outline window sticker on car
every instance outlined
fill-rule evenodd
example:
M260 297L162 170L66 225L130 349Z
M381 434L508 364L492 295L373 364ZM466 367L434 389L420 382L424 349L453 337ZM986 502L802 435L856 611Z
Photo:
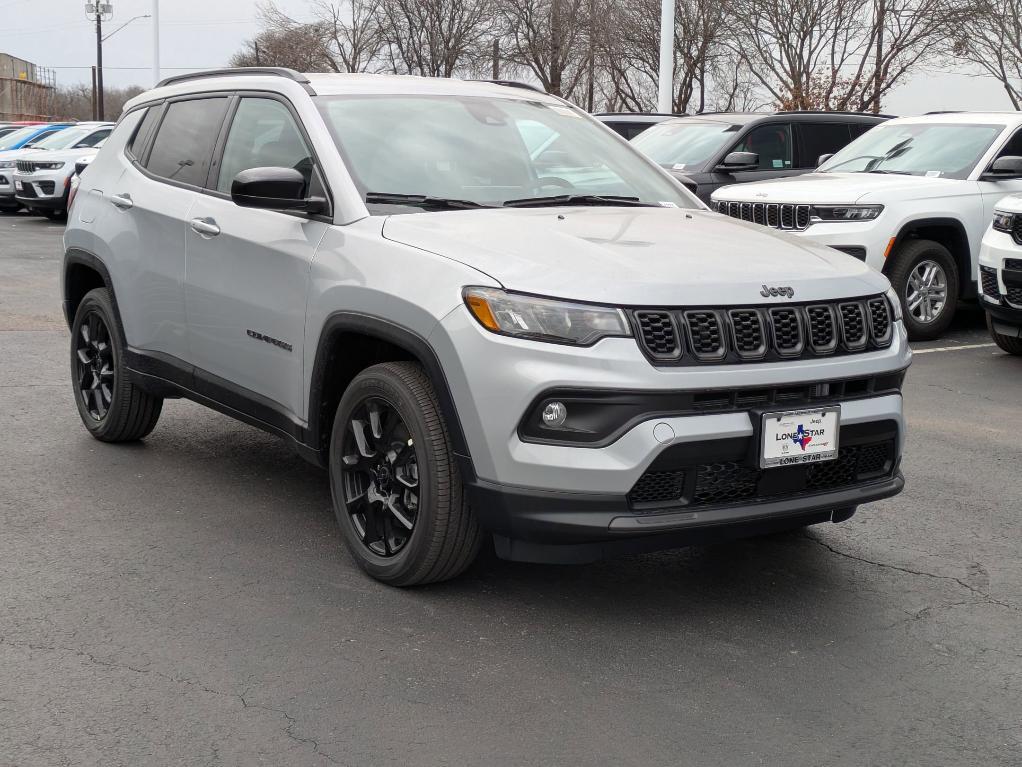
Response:
M686 167L684 163L676 163L671 167L675 170L682 170Z
M667 208L676 208L678 207L675 203L668 201L659 201L659 206Z
M772 159L772 166L776 169L783 168L785 164L783 159Z
M931 171L926 171L925 176L928 177L940 177L942 174L942 172L938 170L929 170Z

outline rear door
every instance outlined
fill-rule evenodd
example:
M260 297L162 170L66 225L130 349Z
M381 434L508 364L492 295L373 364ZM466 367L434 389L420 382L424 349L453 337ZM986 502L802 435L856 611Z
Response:
M131 331L130 344L146 352L159 352L170 367L156 372L188 386L191 379L178 375L189 360L185 328L184 295L185 261L185 237L189 212L205 183L213 152L230 99L222 94L205 97L187 97L150 107L125 153L129 165L118 180L103 191L109 208L104 222L116 229L118 239L114 250L131 263L122 266L120 272L133 282L126 293L133 300L124 323Z
M271 94L240 94L233 108L234 113L221 138L205 195L200 195L191 209L186 235L187 274L185 293L190 354L195 364L196 387L218 400L234 394L243 397L250 413L286 431L303 418L303 344L311 262L318 245L327 230L329 217L238 207L229 196L232 182L240 171L260 167L285 167L300 170L306 178L306 194L327 197L312 147L289 103Z

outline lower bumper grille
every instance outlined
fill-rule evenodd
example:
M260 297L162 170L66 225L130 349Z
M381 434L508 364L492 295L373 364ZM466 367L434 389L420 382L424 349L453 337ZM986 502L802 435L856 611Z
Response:
M668 508L696 508L726 506L731 504L786 497L795 497L841 489L891 476L895 467L895 439L842 446L836 460L807 465L760 469L738 460L715 461L667 471L648 470L635 484L628 496L631 507L637 513L652 513Z
M31 198L35 198L38 196L33 186L28 183L23 183L22 188L16 191L17 197Z
M980 266L981 285L983 294L992 298L1000 299L1001 295L998 282L997 273L995 269L987 266Z

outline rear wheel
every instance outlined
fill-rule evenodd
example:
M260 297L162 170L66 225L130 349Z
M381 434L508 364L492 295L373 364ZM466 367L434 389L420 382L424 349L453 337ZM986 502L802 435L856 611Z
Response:
M373 365L356 377L345 392L337 409L331 438L329 465L334 509L346 543L359 565L374 578L395 586L410 586L445 580L458 575L476 558L483 536L463 494L462 482L432 384L420 366L409 361Z
M940 337L946 331L953 319L959 293L959 278L957 268L951 253L941 244L928 240L910 240L902 245L893 255L889 278L900 298L904 320L910 341L931 340Z
M108 442L121 442L138 440L149 434L155 426L161 413L163 400L141 390L129 380L124 360L124 342L115 319L115 313L109 293L105 288L90 290L79 304L72 327L71 367L75 399L83 424L96 439Z
M991 316L987 313L986 321L989 332L993 340L999 348L1008 353L1014 355L1022 355L1022 338L1015 336L1009 336L996 332Z

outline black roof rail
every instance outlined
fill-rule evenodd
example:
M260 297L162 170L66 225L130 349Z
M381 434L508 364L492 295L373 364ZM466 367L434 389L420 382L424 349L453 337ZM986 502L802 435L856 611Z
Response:
M954 114L965 113L967 110L936 110L934 111L929 111L924 113L924 116L929 115L950 114Z
M888 119L893 119L897 117L896 115L856 111L852 110L777 110L773 114L828 114L855 115L867 117L876 117Z
M213 77L253 75L265 75L282 77L301 84L309 94L315 95L307 76L292 69L283 67L239 67L233 68L205 70L164 78L155 87L160 87L195 80Z
M537 86L518 81L494 79L474 79L470 82L480 82L528 90L548 95L546 91Z

